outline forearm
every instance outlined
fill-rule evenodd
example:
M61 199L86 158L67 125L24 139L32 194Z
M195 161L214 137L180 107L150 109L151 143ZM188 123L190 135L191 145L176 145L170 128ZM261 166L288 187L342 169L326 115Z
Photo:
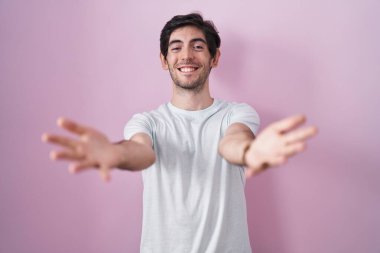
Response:
M250 145L254 139L254 135L252 133L246 132L241 132L237 133L226 136L220 141L219 146L219 152L221 156L229 162L234 164L241 165L245 166L245 160L244 156Z
M246 170L246 176L250 177L270 167L278 166L285 163L287 159L301 152L305 149L306 141L317 133L317 128L313 126L301 128L297 128L304 123L306 119L303 115L296 115L273 123L263 130L260 134L255 137L250 129L244 125L239 123L232 124L227 130L224 137L219 144L219 152L225 159L231 163L245 166L249 170Z
M145 169L152 165L155 161L155 154L153 149L149 146L133 141L129 140L127 141L123 141L113 144L115 153L117 156L117 163L114 167L124 170L136 171Z

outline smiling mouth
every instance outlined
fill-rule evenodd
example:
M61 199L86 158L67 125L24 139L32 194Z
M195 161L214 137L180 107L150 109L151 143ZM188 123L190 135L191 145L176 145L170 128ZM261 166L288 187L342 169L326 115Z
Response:
M199 67L180 67L182 68L177 68L180 72L184 73L188 73L196 71L198 68Z

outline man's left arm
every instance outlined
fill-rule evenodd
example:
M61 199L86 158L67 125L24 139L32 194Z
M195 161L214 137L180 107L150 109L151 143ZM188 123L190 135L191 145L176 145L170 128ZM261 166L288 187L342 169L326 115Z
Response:
M219 152L225 159L231 163L247 167L246 176L250 177L270 167L278 166L285 163L291 157L305 150L307 140L317 133L317 128L313 126L305 127L299 127L307 121L304 115L296 115L273 123L262 131L255 137L249 127L242 123L234 123L229 126L224 136L219 144Z

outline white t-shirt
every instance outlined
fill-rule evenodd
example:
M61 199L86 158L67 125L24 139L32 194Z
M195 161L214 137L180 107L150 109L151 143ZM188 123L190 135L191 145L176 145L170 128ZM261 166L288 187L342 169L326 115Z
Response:
M158 109L148 112L134 115L124 128L124 136L127 140L137 133L146 133L151 137L157 161L150 167L142 172L144 188L143 197L143 220L141 244L140 251L144 253L240 253L251 252L248 230L244 189L245 183L244 168L230 163L223 159L218 152L218 144L230 124L238 122L245 124L256 134L259 126L259 117L255 110L247 104L232 103L214 99L213 105L203 110L193 111L182 110L169 103L161 105Z

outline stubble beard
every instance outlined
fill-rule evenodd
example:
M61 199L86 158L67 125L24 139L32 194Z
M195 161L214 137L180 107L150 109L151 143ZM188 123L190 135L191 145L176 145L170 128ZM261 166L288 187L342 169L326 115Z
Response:
M170 75L176 87L180 88L184 90L191 91L196 93L200 92L203 88L208 78L211 71L211 67L207 70L202 71L197 79L191 82L181 82L175 72L176 71L175 67L171 66L169 69Z

